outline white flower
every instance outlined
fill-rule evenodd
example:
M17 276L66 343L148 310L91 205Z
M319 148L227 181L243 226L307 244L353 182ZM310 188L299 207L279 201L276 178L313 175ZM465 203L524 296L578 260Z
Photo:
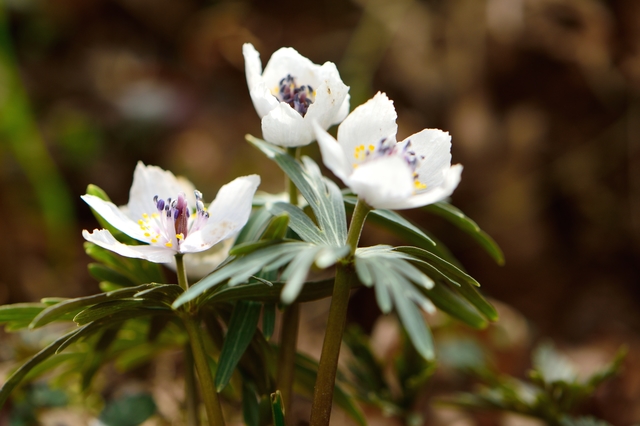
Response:
M437 129L425 129L398 143L396 141L397 126L396 121L397 115L392 101L383 93L378 93L372 99L355 109L342 123L338 129L337 141L320 126L315 126L316 134L325 165L356 194L372 207L384 209L405 209L419 207L440 201L452 194L459 182L462 169L461 165L451 166L451 138L448 133Z
M135 170L128 205L118 207L93 195L85 195L81 198L111 225L134 239L148 243L148 245L126 245L118 242L108 230L95 230L91 233L84 229L83 235L86 240L126 257L141 258L157 263L172 263L176 254L201 252L234 235L246 224L251 211L253 196L260 182L259 176L253 175L238 178L220 188L215 200L206 209L202 201L202 194L187 181L178 179L170 172L155 166L146 166L139 162Z
M314 120L325 130L331 126L340 123L349 113L349 89L341 80L335 64L327 62L321 66L313 63L292 48L281 48L272 55L263 72L259 54L251 43L243 44L246 76L251 98L258 114L262 120L263 139L271 143L287 147L303 146L312 142L315 138L312 124Z

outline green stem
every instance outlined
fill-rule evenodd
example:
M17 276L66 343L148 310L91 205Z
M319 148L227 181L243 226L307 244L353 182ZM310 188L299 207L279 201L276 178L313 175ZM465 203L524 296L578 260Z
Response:
M300 315L300 307L298 303L293 303L285 308L282 316L280 348L278 355L277 374L276 384L281 393L284 405L285 413L290 413L293 396L293 386L295 375L295 360L297 349L297 343ZM285 174L285 186L288 191L290 204L294 205L298 205L298 190L292 181ZM286 152L297 159L300 157L300 148L288 148Z
M346 323L346 318L351 285L357 278L351 262L348 263L341 263L337 265L332 298L315 387L310 418L310 426L328 426L330 420L334 389L341 343ZM358 199L352 218L347 240L351 250L351 257L354 255L366 217L371 208L362 201Z
M199 320L192 312L193 305L189 304L180 313L188 335L191 348L191 353L199 379L202 398L204 403L207 414L208 422L210 426L224 426L224 420L221 408L210 367L207 358ZM176 262L176 270L178 283L182 289L186 291L189 287L186 271L183 260L183 254L178 254L175 256ZM185 354L185 360L190 356Z
M189 337L190 342L196 369L199 379L201 392L207 414L208 422L209 426L224 426L224 420L221 408L210 367L207 359L200 327L199 322L191 315L185 313L182 318Z
M284 404L285 413L290 413L293 394L293 385L295 373L295 360L297 349L297 342L300 314L300 304L294 303L285 308L282 318L280 348L278 355L277 386L281 393Z
M184 348L185 393L186 417L186 426L199 426L198 411L198 398L197 387L194 369L194 363L193 354L190 345L186 344Z

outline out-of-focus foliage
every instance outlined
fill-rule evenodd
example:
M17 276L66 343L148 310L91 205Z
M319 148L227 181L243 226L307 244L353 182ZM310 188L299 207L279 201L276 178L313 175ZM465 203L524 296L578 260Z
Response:
M467 408L497 410L512 412L538 418L550 425L607 425L607 422L585 417L573 415L581 403L593 394L599 385L619 372L627 350L620 350L613 361L585 378L580 378L575 366L567 357L560 353L548 342L535 348L532 358L532 369L529 373L529 381L524 381L514 377L501 375L488 369L474 369L475 373L484 384L474 393L460 394L450 401L459 406Z

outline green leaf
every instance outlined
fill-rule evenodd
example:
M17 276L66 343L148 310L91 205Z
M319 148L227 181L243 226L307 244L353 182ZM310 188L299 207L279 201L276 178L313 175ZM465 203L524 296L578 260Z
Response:
M70 320L81 310L86 307L110 300L116 300L130 297L136 293L154 287L154 284L143 284L143 285L116 290L112 292L93 295L89 296L66 300L57 304L44 309L41 313L34 318L29 327L32 328L37 328L47 324L56 320ZM74 314L70 318L69 314Z
M245 380L243 380L242 387L242 408L243 418L246 426L259 426L260 416L260 406L257 398L255 389L252 384L249 383Z
M261 304L254 302L240 301L236 303L231 319L229 322L228 329L220 355L215 381L216 388L219 393L226 386L231 378L233 372L253 337L256 331L261 309Z
M40 314L47 306L41 303L19 303L15 304L0 306L0 324L5 323L6 325L5 329L8 331L12 331L28 327L32 320Z
M192 286L179 297L173 304L174 309L189 301L194 299L213 287L231 278L230 285L238 284L244 282L264 268L267 265L279 259L284 256L292 255L309 246L309 243L301 242L284 242L279 244L255 251L243 257L237 258L218 269Z
M433 288L423 290L427 296L434 304L437 308L453 317L474 328L479 329L487 328L488 324L484 317L480 316L476 310L464 300L457 295L457 294L439 281Z
M276 311L276 303L265 303L263 306L262 324L263 334L266 340L270 340L272 336L275 329Z
M431 253L426 250L414 247L397 247L393 249L410 255L423 260L434 268L451 282L457 284L456 291L460 294L482 313L485 317L491 321L496 321L498 317L497 311L476 289L480 284L470 276L459 269L459 268ZM416 266L423 269L423 264L417 261Z
M381 245L357 249L355 256L356 270L361 280L370 280L374 287L378 304L383 313L388 313L393 306L417 351L420 355L429 360L434 358L433 343L426 324L418 306L428 311L435 309L431 302L422 291L433 286L433 282L415 267L410 264L408 259L413 259L410 255L393 250L391 246Z
M132 287L137 284L127 276L116 271L110 267L100 263L90 263L88 266L88 270L92 277L99 281L105 281L124 287Z
M372 222L386 227L400 237L408 238L413 243L420 246L436 246L436 242L417 226L397 213L391 210L381 209L375 209L370 211L367 219ZM343 195L344 201L352 210L357 201L357 197L348 195Z
M284 407L281 393L278 389L276 392L271 394L270 397L272 409L272 417L274 426L285 426L285 418Z
M439 202L423 207L423 209L439 216L445 219L453 224L476 240L499 265L504 265L504 255L497 243L472 220L465 215L462 211L450 204L445 202Z
M111 317L122 311L143 311L150 315L161 313L171 313L173 312L167 305L151 300L136 298L137 299L122 299L103 302L85 309L76 315L73 320L80 325L84 325L94 321L102 319L106 317Z
M566 356L557 351L551 343L547 342L538 346L533 353L533 367L540 375L543 381L548 384L552 384L558 382L572 383L576 381L578 376L574 365Z
M70 340L74 341L83 328L79 328L68 333L59 338L37 353L8 377L6 381L0 390L0 409L2 407L13 390L24 378L31 370L51 356L54 355L63 343Z
M433 360L435 354L431 335L421 312L414 303L411 302L402 291L401 286L391 286L396 312L400 320L408 334L415 348L422 357L428 360Z
M248 242L252 242L258 240L260 235L267 225L272 216L267 209L263 207L258 209L253 212L245 226L241 230L236 238L234 245L239 245Z
M150 417L156 413L156 406L152 396L149 394L137 394L133 395L127 395L108 403L104 409L100 414L99 419L105 426L137 426L143 423Z
M91 384L93 378L106 359L106 352L111 345L115 341L122 324L120 323L110 328L106 328L96 343L92 351L86 354L85 365L83 366L81 390L84 392L88 389Z
M323 177L317 164L307 157L303 157L302 164L286 153L283 149L269 144L261 140L248 135L246 139L278 164L296 186L313 211L318 222L318 226L324 235L324 241L331 246L341 246L345 244L347 235L346 215L341 192L333 182Z
M268 210L273 214L279 214L286 213L290 219L289 227L305 241L317 244L327 244L321 230L316 225L304 212L303 210L296 206L287 203L279 202L268 207Z

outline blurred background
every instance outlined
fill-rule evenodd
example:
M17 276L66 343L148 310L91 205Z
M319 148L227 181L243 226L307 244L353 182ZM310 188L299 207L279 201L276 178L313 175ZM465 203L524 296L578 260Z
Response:
M335 62L351 92L352 109L380 90L396 102L401 139L426 127L438 127L453 134L453 161L464 165L463 179L452 201L499 242L507 262L500 268L472 240L448 224L419 210L406 215L445 241L490 297L503 303L508 313L502 320L526 323L526 346L544 335L588 359L610 356L622 342L631 349L624 374L606 394L617 399L601 412L617 425L640 420L640 357L640 300L640 3L636 0L329 0L310 2L276 1L132 0L2 0L0 16L0 203L5 213L0 221L0 304L37 300L45 296L77 297L97 291L97 283L88 276L80 231L98 226L80 197L90 182L103 188L117 204L125 204L136 161L157 165L190 178L209 200L221 185L242 174L260 173L263 191L281 192L282 174L243 140L246 133L260 136L260 123L246 89L241 44L251 41L261 53L263 65L277 48L290 45L316 63ZM371 295L355 294L371 308L352 311L352 318L370 331L377 315ZM372 227L364 243L400 242ZM304 151L319 160L317 148L311 146Z

